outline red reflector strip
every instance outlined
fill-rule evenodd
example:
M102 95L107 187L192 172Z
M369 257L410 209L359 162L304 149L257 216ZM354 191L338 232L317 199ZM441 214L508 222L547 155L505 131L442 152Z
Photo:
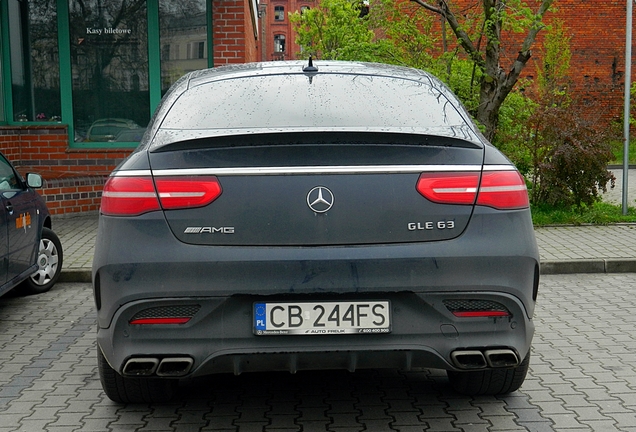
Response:
M510 313L506 311L454 311L453 314L458 317L497 317L510 316Z
M134 325L147 325L170 324L184 324L190 321L192 317L171 317L169 318L145 318L135 319L129 322L129 324Z

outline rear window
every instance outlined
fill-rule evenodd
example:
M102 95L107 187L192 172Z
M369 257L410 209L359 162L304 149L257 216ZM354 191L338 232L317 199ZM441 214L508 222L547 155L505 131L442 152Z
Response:
M422 81L384 76L343 74L318 74L311 77L304 74L282 74L278 75L244 77L208 83L190 89L178 98L161 124L161 129L197 130L220 129L301 128L305 127L358 128L379 127L396 128L405 131L409 128L439 128L465 126L466 122L448 99L427 81Z

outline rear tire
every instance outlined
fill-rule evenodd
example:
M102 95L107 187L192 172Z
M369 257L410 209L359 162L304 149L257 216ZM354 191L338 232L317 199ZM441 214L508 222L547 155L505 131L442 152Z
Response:
M112 368L109 365L99 347L97 349L98 371L103 389L107 396L113 401L119 403L160 403L170 401L176 392L178 385L178 381L170 379L148 378L139 378L123 377Z
M519 389L523 383L528 372L530 359L530 351L520 365L514 368L481 370L475 371L447 371L447 375L454 390L461 394L473 396L480 395L500 395L510 393Z
M17 292L22 295L40 294L49 291L57 281L61 272L63 261L63 255L61 243L57 235L51 229L44 227L42 230L41 239L38 246L37 259L38 269L27 279L17 287Z

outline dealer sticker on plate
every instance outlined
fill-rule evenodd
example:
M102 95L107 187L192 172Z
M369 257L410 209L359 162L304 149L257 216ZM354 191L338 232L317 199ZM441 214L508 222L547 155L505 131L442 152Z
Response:
M350 302L288 302L280 303L266 302L254 303L254 335L291 335L346 334L356 334L365 333L369 334L390 333L391 325L390 301L354 301Z

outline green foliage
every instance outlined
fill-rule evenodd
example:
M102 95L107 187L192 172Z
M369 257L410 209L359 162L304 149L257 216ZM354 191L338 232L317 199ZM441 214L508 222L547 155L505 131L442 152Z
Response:
M480 88L479 84L482 78L482 73L480 69L475 67L473 61L458 57L456 52L447 52L438 57L428 70L442 80L458 97L470 113L474 115L476 113L480 98L479 92Z
M486 28L491 27L496 23L505 31L516 33L521 33L525 32L532 26L536 24L536 18L534 13L524 0L509 0L498 2L495 6L491 8L486 19Z
M545 156L541 150L528 145L536 131L531 131L531 125L530 120L540 105L526 95L525 87L521 86L521 89L510 93L502 105L500 112L499 129L495 142L496 146L510 158L523 175L527 175L531 174L536 164Z
M536 66L539 93L538 95L545 105L551 104L561 106L570 103L567 91L570 85L569 73L571 56L570 43L571 37L568 33L561 20L553 20L546 35L541 57L542 61Z
M297 35L296 41L304 50L296 56L306 58L310 55L322 59L332 59L379 62L425 69L430 69L435 62L432 53L437 42L431 35L432 18L420 8L410 2L396 2L392 0L379 0L373 4L368 15L361 16L360 2L355 0L321 0L317 6L304 12L302 15L298 12L290 14L290 19Z
M418 6L410 2L397 2L393 0L378 0L372 4L368 18L368 24L375 36L374 40L376 48L374 61L424 69L430 69L435 62L432 54L438 42L432 35L431 29L433 24L433 18Z
M536 63L538 80L534 88L527 83L520 88L525 90L511 93L500 111L500 128L495 144L508 155L530 182L529 190L531 201L534 205L546 205L560 207L589 207L599 200L600 192L606 190L608 184L613 188L615 179L607 169L607 164L614 159L609 131L593 118L586 118L584 112L589 112L589 106L584 110L582 104L572 98L569 89L570 39L562 22L554 20L551 24L546 35L541 61Z
M636 104L636 81L632 83L630 89L630 125L632 126L636 125L636 119L632 113ZM624 114L622 115L621 116L621 128L624 117Z
M297 54L299 58L306 58L310 55L323 59L352 60L362 60L364 56L371 57L374 49L372 45L374 34L367 26L366 19L360 17L360 3L356 1L340 0L321 0L319 6L307 10L303 13L295 12L289 15L290 20L297 34L296 42L303 48L302 52Z
M623 165L624 155L624 141L617 139L611 139L611 145L614 156L613 160L609 163L617 165ZM635 138L631 136L630 141L628 160L628 164L632 165L636 164L636 146L634 143Z

